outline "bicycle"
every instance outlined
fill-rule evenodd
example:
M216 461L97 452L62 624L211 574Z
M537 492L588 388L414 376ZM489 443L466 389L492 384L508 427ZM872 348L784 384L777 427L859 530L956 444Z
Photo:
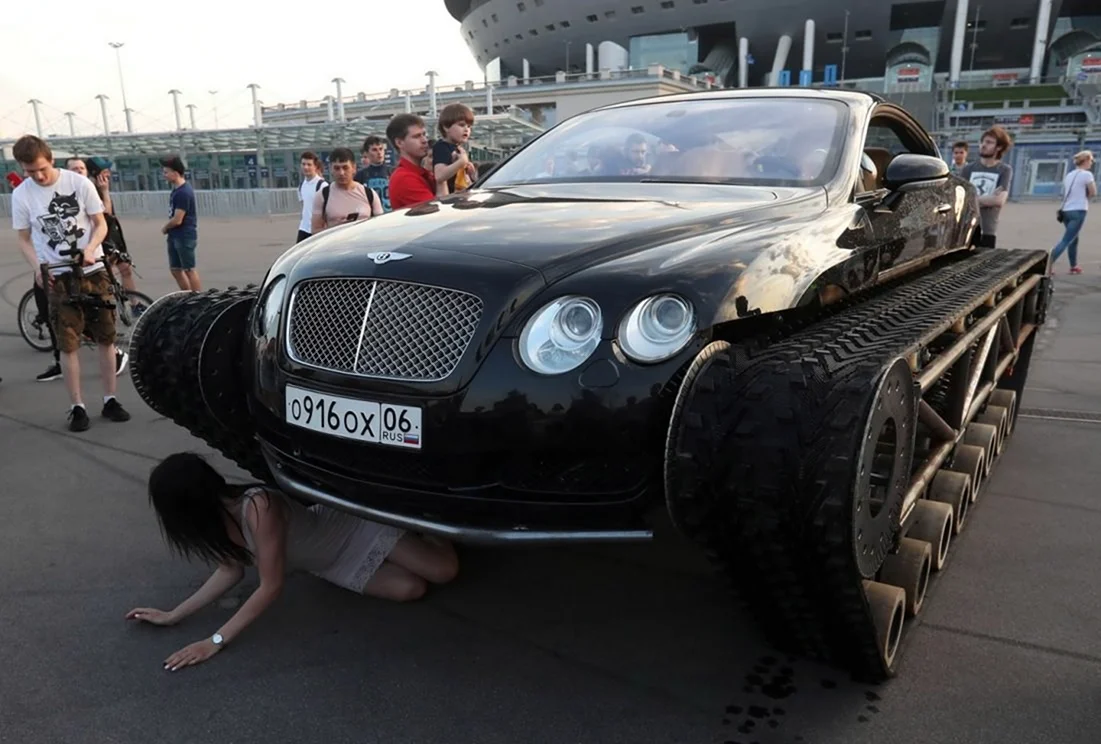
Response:
M82 295L75 299L71 297L65 302L79 304L92 309L116 309L116 346L124 351L129 351L130 331L137 319L154 301L143 292L127 290L114 271L113 264L119 262L134 264L127 252L110 249L105 246L103 265L112 286L113 296L118 302L103 302L94 297ZM25 341L33 348L42 352L49 352L52 348L47 318L43 318L38 312L33 288L25 293L18 306L19 330ZM49 270L56 268L72 268L78 280L83 276L82 251L76 248L60 251L62 256L69 256L73 260L52 264L40 265L44 287L49 287ZM94 347L96 342L86 332L82 341L85 346Z

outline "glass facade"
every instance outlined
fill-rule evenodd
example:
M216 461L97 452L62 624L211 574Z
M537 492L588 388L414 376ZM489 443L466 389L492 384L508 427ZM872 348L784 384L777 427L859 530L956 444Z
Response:
M699 62L698 41L685 32L670 33L631 37L629 45L629 66L634 69L645 68L651 65L658 65L687 74L690 68Z

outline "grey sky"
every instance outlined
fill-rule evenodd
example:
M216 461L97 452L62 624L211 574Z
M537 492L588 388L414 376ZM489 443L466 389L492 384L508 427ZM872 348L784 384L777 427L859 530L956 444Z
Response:
M188 125L187 103L194 103L197 126L213 127L215 99L219 126L248 126L252 119L249 83L258 83L263 104L293 103L301 99L317 100L335 92L334 77L344 77L344 95L383 93L392 88L424 88L428 69L437 70L439 85L460 85L468 78L480 83L483 75L460 36L459 24L446 12L443 0L334 0L257 5L264 13L256 15L243 0L189 0L155 4L126 0L91 5L73 0L52 0L48 14L51 39L16 28L10 36L5 64L0 67L0 139L34 132L34 116L27 99L39 98L44 133L68 134L67 110L75 113L77 134L103 131L97 94L106 94L112 129L126 129L115 54L108 41L124 42L121 52L127 97L137 131L163 131L175 128L170 89L179 89L183 122Z

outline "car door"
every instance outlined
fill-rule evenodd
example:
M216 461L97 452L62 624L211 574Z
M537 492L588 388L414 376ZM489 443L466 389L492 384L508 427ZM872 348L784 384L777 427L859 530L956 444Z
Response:
M872 236L878 255L880 272L900 269L915 261L925 259L948 250L953 245L957 195L950 182L906 192L890 192L884 185L887 167L892 159L902 153L938 155L935 146L919 127L896 107L883 105L873 113L866 138L864 150L875 164L877 172L874 195L865 194L862 202L868 211Z

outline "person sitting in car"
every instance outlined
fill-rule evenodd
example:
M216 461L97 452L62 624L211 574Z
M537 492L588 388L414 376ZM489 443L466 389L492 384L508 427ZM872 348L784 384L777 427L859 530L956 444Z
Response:
M645 137L637 132L629 136L626 141L624 151L626 162L619 170L619 175L644 175L650 173L651 165L647 160L648 150L648 145Z

